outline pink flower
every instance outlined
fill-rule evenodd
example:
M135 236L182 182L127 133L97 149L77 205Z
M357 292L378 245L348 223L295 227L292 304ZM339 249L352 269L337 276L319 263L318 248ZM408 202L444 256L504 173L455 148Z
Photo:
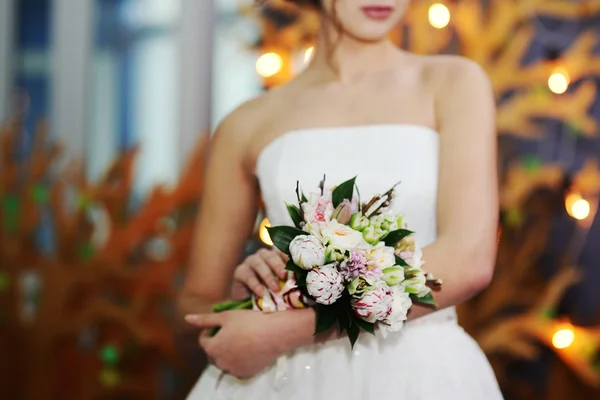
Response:
M368 280L375 280L379 279L383 276L381 268L376 263L368 262L366 251L358 249L352 250L349 258L341 263L340 271L346 281L350 281L358 277L363 277Z
M340 224L349 224L352 216L354 214L358 211L358 205L350 202L348 199L344 199L342 203L338 205L338 207L333 211L332 218L337 220Z
M302 210L304 215L304 219L307 224L318 227L330 221L334 210L331 195L332 197L332 192L329 190L325 190L323 195L315 193L311 193L309 200L302 204Z
M415 241L413 236L407 236L401 240L398 244L396 248L395 253L397 255L405 261L411 266L412 259L415 251Z
M341 275L333 264L329 264L322 267L314 269L308 272L306 279L307 290L317 303L327 305L335 303L341 296L345 288L343 282Z
M386 320L392 311L391 308L393 301L393 296L390 288L384 282L379 282L377 286L373 289L364 293L364 295L360 298L353 298L351 302L355 315L360 318L368 322L373 323L380 321Z

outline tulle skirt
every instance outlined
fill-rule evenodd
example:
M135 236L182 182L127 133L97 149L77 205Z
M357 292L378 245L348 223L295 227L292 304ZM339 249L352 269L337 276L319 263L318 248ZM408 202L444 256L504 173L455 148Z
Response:
M205 371L189 395L188 400L415 400L501 400L502 396L493 372L484 354L477 344L457 323L454 308L448 308L407 323L401 332L389 335L386 339L363 333L352 351L347 337L337 340L300 349L252 379L243 381L224 375L212 365Z

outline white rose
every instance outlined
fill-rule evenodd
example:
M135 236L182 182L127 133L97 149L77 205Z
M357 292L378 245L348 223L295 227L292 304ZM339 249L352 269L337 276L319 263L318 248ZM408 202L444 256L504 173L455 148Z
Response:
M318 238L312 235L298 235L290 242L289 249L293 262L299 267L305 270L310 270L325 264L325 254L326 252L324 247L320 242Z
M346 251L358 248L368 248L368 244L364 241L362 233L353 229L346 225L340 224L336 220L332 220L321 230L321 234L328 246L337 250Z
M352 298L351 303L353 309L356 316L370 323L374 323L378 321L382 321L388 318L390 312L393 299L391 289L383 282L379 282L376 287L371 290L365 292L361 298Z
M327 305L335 303L341 296L345 288L343 282L342 276L332 264L329 264L322 267L314 269L308 272L306 279L307 292L312 296L317 303Z
M382 321L383 323L378 326L379 330L382 332L384 337L387 336L387 332L396 332L402 329L404 322L407 318L408 312L412 305L412 301L409 294L400 286L396 286L391 289L393 299L391 307L391 311L386 319Z
M392 247L385 246L383 242L380 242L376 247L372 249L369 255L369 261L372 261L378 266L382 269L396 265L395 264L395 259L394 248Z

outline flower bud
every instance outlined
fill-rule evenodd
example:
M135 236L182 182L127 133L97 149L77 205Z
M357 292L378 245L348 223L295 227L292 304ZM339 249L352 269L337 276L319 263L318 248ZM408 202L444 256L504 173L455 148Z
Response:
M404 269L398 266L394 266L383 269L383 279L389 286L393 286L398 285L404 280Z
M363 231L365 229L369 226L369 221L363 214L359 212L354 214L353 214L350 220L350 227L355 230L359 231Z
M366 242L372 245L375 245L380 242L383 237L387 234L387 232L381 229L371 226L370 226L363 230L363 237Z
M340 223L346 225L350 222L353 212L353 206L351 202L346 199L340 204L338 206L334 211L332 215L332 219L336 219Z
M350 294L355 297L360 298L366 291L371 289L372 285L365 279L361 277L358 277L351 280L347 287Z

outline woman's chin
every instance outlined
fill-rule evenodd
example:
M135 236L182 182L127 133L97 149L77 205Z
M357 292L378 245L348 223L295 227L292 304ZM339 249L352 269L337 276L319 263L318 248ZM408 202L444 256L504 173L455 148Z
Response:
M390 33L391 29L387 26L383 26L379 24L367 27L363 26L359 29L353 30L347 28L346 33L353 37L356 40L360 42L370 43L374 43L382 41L387 39Z

